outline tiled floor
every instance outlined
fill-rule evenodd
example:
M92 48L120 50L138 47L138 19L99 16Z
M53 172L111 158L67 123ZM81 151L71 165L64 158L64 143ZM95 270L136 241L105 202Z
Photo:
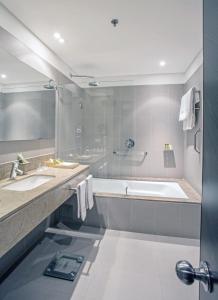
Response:
M198 283L188 287L180 283L175 274L174 268L177 261L181 259L187 259L196 267L199 263L199 248L198 241L176 238L171 238L156 236L107 230L100 241L96 240L76 238L71 238L58 235L53 235L46 236L42 243L38 245L3 283L0 288L0 300L55 300L59 299L64 300L141 300L198 300ZM43 276L42 273L51 258L59 250L69 253L80 254L85 255L87 259L79 278L75 283L65 281Z

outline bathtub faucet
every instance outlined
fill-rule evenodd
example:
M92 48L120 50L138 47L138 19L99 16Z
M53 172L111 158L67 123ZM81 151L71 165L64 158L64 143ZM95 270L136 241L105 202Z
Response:
M126 186L125 191L126 191L126 195L128 195L128 186Z

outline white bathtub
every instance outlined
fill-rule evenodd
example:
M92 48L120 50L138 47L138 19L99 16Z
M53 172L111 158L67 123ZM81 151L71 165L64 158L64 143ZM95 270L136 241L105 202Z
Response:
M93 183L93 189L94 193L120 194L123 195L146 196L156 197L171 198L177 198L188 199L186 194L177 182L172 182L150 181L145 181L127 180L105 179L94 178Z

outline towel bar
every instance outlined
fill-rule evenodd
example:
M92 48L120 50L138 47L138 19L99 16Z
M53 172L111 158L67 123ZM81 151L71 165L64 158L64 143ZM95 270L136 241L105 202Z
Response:
M200 90L194 89L195 101L198 96L198 100L200 100L196 103L195 104L195 108L194 106L195 111L198 110L200 110L200 106L201 94Z
M201 129L200 128L195 132L194 137L194 149L199 155L200 153L200 151L197 146L197 135L200 133Z
M75 191L76 193L77 189L75 188L67 188L68 190Z

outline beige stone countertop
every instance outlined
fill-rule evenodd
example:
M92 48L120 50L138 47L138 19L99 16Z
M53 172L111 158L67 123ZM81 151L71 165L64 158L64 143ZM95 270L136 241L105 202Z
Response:
M173 182L177 182L180 186L187 196L189 198L177 198L159 197L145 196L124 195L108 193L95 193L95 196L104 197L120 198L121 197L124 199L142 200L151 201L171 202L184 203L197 204L201 204L201 197L199 193L184 179L166 178L159 178L145 177L141 178L135 177L120 177L118 178L114 178L112 179L127 180L131 180L150 181L154 181Z
M0 222L26 205L27 205L32 201L46 193L51 190L63 184L84 171L88 170L90 166L84 165L80 165L73 169L48 168L47 170L39 171L34 171L28 172L28 174L23 176L19 176L14 180L5 179L0 181ZM47 182L31 190L25 191L19 191L7 190L1 189L5 186L16 181L21 180L32 175L47 175L54 176L54 178Z

